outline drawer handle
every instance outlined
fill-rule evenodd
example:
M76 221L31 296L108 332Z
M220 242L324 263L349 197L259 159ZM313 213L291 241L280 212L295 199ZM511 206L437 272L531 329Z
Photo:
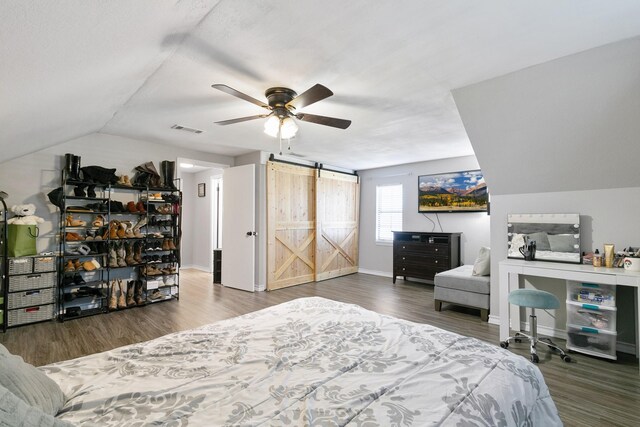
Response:
M404 257L401 259L406 260L406 258Z
M438 260L435 260L436 265L438 262Z
M406 246L402 246L403 249L406 249Z
M438 252L438 249L436 247L435 252Z
M405 271L405 268L402 268L403 271Z

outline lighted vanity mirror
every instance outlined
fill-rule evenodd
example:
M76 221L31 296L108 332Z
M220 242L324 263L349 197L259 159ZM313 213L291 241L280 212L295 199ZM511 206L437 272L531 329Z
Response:
M508 258L524 259L519 249L525 245L525 241L536 241L536 247L535 260L571 263L581 263L580 240L580 214L508 214L507 234L508 246Z

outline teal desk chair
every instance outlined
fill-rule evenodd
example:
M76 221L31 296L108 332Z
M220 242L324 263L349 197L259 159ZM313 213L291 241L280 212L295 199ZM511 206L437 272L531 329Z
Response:
M537 317L535 313L535 309L554 309L558 308L560 304L557 298L552 294L545 291L530 289L517 289L509 293L508 299L509 303L518 306L531 308L530 323L531 336L517 331L515 335L499 343L502 348L507 348L510 341L521 342L523 338L529 340L530 344L531 361L534 363L539 363L539 358L537 354L536 346L538 343L543 344L556 351L561 355L562 360L568 363L571 359L564 350L552 342L550 338L538 338L537 329Z

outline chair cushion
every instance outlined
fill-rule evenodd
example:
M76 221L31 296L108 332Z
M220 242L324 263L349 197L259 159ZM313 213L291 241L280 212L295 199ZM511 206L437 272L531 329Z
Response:
M517 289L510 292L508 299L510 304L526 307L541 309L554 309L559 307L559 301L556 296L548 292L534 289Z
M439 273L435 275L434 282L435 286L483 294L490 294L490 276L472 276L473 265L464 265L454 269Z

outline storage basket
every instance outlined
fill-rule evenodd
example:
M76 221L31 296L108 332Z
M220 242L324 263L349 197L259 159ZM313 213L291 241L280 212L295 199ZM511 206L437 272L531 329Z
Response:
M8 311L8 327L43 321L52 319L54 312L54 304L41 306L24 308Z
M616 323L617 311L615 307L588 304L584 304L571 301L567 301L567 323L578 326L582 326L604 330L616 333Z
M9 266L8 274L10 275L23 274L27 274L32 273L33 269L33 258L29 257L21 257L17 258L9 258L8 268Z
M49 272L56 271L56 258L52 256L48 256L46 257L35 257L33 260L34 265L33 266L33 272Z
M12 309L46 304L50 304L54 302L54 293L53 288L48 288L49 289L32 290L14 293L10 293L8 297L8 303L7 308Z
M582 327L575 325L567 324L567 348L571 350L577 351L595 356L616 360L616 333L600 329L587 327Z
M54 287L56 284L56 273L53 272L49 273L43 273L15 276L9 276L9 292L15 292L33 289Z

